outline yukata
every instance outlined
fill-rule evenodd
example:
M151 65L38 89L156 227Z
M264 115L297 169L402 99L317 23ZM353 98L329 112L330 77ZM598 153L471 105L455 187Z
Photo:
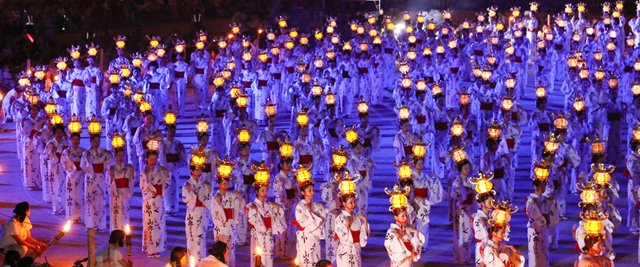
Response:
M85 69L71 69L67 74L67 80L72 83L72 93L70 97L71 105L71 115L76 115L79 117L87 116L85 117L90 118L94 115L98 115L96 110L94 114L88 114L86 112L86 97L87 99L86 85L91 83L93 78L92 78L90 73Z
M470 262L471 242L471 228L472 230L471 221L472 214L475 209L475 192L473 187L465 177L458 177L453 181L452 185L450 201L455 202L453 227L454 235L454 262L460 264Z
M392 223L386 234L384 245L391 261L391 267L411 267L420 259L422 248L424 247L425 237L422 233L418 233L417 235L410 233L405 228L393 223ZM413 257L413 260L405 261L406 258L414 255L414 251L418 254ZM401 237L397 234L402 233Z
M142 247L142 251L148 254L153 254L162 252L166 250L166 234L165 209L163 201L166 189L170 187L171 179L171 173L162 166L156 165L154 166L148 166L141 172L140 185L142 193L143 207L143 213L142 220L143 224Z
M369 225L355 214L350 214L343 210L336 219L335 224L335 236L337 240L336 266L341 267L358 267L362 266L361 248L366 246L370 234L369 231ZM346 225L347 217L352 217L353 221L348 229Z
M200 262L206 255L207 243L206 239L209 222L208 214L212 201L210 185L201 177L197 180L192 177L190 177L182 188L182 200L187 206L185 218L185 228L187 247L190 255L194 255L196 262ZM233 255L229 249L229 255Z
M424 237L423 248L427 248L429 241L429 228L431 207L443 201L443 188L439 178L434 175L429 175L423 171L421 172L414 171L412 174L413 186L413 191L414 193L412 201L416 215L416 221L415 219L416 228Z
M529 221L527 225L528 231L528 239L529 267L539 267L548 266L548 256L549 250L548 246L549 242L548 225L548 221L545 217L542 197L535 194L531 194L527 199L525 212Z
M74 221L79 221L83 218L84 212L84 178L85 174L83 169L80 166L81 160L84 153L85 149L80 147L75 148L71 146L63 151L61 160L66 172L66 179L65 183L66 185L64 197L65 201L65 218Z
M293 173L280 171L275 177L273 185L273 192L275 196L275 202L284 208L283 213L287 222L295 220L295 205L299 200L301 196L298 188L296 179ZM282 257L293 258L295 255L296 239L294 239L295 232L293 227L289 227L284 233L275 236L275 256Z
M172 105L172 109L177 111L178 115L183 115L186 109L186 103L187 87L189 66L186 62L182 61L177 61L172 64L170 70L171 75L170 84L172 89L172 93L170 99L174 99L170 102Z
M165 211L168 213L174 213L178 212L178 190L177 181L180 175L180 169L187 165L187 158L185 149L181 141L177 139L170 140L166 138L161 141L162 148L161 165L167 169L171 174L171 182L165 193L164 201L165 205Z
M629 179L627 188L628 204L628 209L627 226L632 230L637 231L640 227L640 181L637 180L640 179L640 155L637 150L629 153L626 157L626 171L628 174Z
M487 240L484 244L484 247L482 257L484 260L484 265L487 267L499 267L508 266L519 267L523 267L525 263L525 259L523 255L519 254L509 257L510 251L503 242L497 244L491 240Z
M324 224L327 213L326 208L320 203L314 202L308 203L304 198L296 204L294 216L295 216L295 223L300 227L296 234L297 238L296 247L297 253L297 257L299 260L300 266L307 267L314 267L317 262L321 260L321 244L319 240L324 239L324 233L325 229ZM305 205L311 205L309 209L305 208Z
M52 205L54 213L61 213L64 211L65 193L65 183L66 179L65 174L64 163L62 160L62 154L69 144L65 139L59 140L53 139L47 143L44 152L42 156L47 160L51 187L50 185L52 196L51 194Z
M357 157L354 153L350 158L347 163L346 167L348 171L352 174L357 174L361 176L357 183L356 192L358 195L356 202L357 211L362 214L367 215L368 211L368 202L369 192L372 187L372 171L374 167L372 163L362 156Z
M85 113L87 118L91 118L92 115L98 115L100 110L101 96L102 92L100 87L102 83L103 76L102 72L100 68L96 66L89 66L85 69L88 74L89 84L85 83L86 94L86 98L80 99L79 100L85 103Z
M274 249L273 234L280 234L286 231L288 223L285 220L283 207L272 202L268 202L264 203L258 199L256 199L245 206L245 212L247 212L249 220L249 226L251 230L251 244L250 248L251 254L250 266L256 266L256 257L255 252L257 247L261 247L261 262L260 266L269 267L274 267Z
M23 159L24 163L23 174L23 186L30 188L35 188L43 186L42 181L40 163L40 155L36 148L37 143L41 141L36 135L43 126L44 124L44 119L38 117L34 119L30 115L24 118L23 118L20 125L22 138L24 143L19 144L23 146Z
M82 156L80 166L85 173L84 186L84 206L85 210L84 215L85 224L88 228L92 228L100 230L106 230L106 215L108 204L106 197L106 182L105 172L112 163L113 157L111 152L101 148L85 150Z
M227 265L231 267L235 265L235 249L238 239L237 229L240 218L240 214L243 214L244 204L243 196L237 191L230 190L226 192L218 191L211 197L211 214L214 224L213 232L215 240L225 242L228 247L228 254L226 258Z
M130 199L133 194L133 187L134 175L135 173L132 165L123 162L122 164L114 163L108 168L106 180L110 199L110 231L119 230L125 230L126 224L130 222Z

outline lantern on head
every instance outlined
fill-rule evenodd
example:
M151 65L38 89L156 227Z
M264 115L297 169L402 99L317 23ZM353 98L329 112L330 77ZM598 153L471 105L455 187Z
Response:
M616 76L612 73L610 73L610 76L608 81L608 85L610 89L616 89L618 86L618 80Z
M217 170L218 172L217 177L223 179L230 179L233 168L233 167L236 163L229 160L229 156L227 154L224 159L221 162L220 158L216 158L216 163L218 166Z
M510 111L514 105L513 101L510 97L506 96L502 99L501 104L501 109L504 111Z
M611 176L610 173L611 173L615 170L615 166L611 165L606 165L603 163L591 163L591 168L594 172L592 179L598 184L604 187L609 185L609 181L611 180Z
M537 163L534 159L534 180L545 181L547 181L549 176L549 172L553 167L552 165L548 163L543 159L540 163Z
M340 175L336 175L333 177L334 181L338 183L338 189L341 191L338 193L338 197L349 196L357 197L356 189L357 187L355 183L357 181L361 178L360 175L356 175L354 180L348 171L345 171L341 178Z
M603 143L607 142L607 139L601 140L598 134L595 134L594 139L595 140L591 140L588 136L586 139L587 142L591 144L591 148L590 149L592 154L604 154L605 148L605 144Z
M602 236L606 235L605 227L603 223L609 217L607 213L597 210L586 210L588 211L580 212L580 216L583 220L583 227L585 231L584 235L593 237Z
M251 170L255 172L254 179L255 177L255 183L254 181L253 186L270 186L271 184L269 181L270 176L270 172L273 168L273 164L266 168L264 161L251 165Z
M566 118L564 114L564 113L561 109L558 113L558 115L555 115L553 112L552 115L553 119L554 117L554 121L553 123L557 131L566 131L567 129L568 122L567 118L571 115L567 114Z
M236 127L237 137L238 143L242 144L245 143L249 143L251 140L251 136L249 132L250 131L246 129L246 125L244 123L242 126L242 129L237 129Z
M149 39L149 44L152 49L158 47L160 39L160 37L158 36L147 37L149 36L146 37Z
M417 142L416 140L412 140L412 145L413 143L412 149L413 157L416 158L425 159L426 149L427 146L430 146L430 144L428 141L425 145L421 136L417 137Z
M531 2L530 5L530 11L537 12L538 10L539 4L536 2Z
M306 113L306 109L303 108L297 116L296 119L297 124L301 127L307 127L308 125L308 121L309 119L307 114Z
M338 149L332 148L333 152L332 159L332 167L334 167L338 169L343 168L347 161L347 159L350 155L344 150L344 146L340 145Z
M197 122L196 129L197 129L196 133L199 134L208 134L209 126L211 120L210 118L209 120L205 119L205 116L203 112L198 120L198 118L194 118L194 122L195 120Z
M547 93L545 87L540 83L538 87L536 89L536 94L537 98L545 98Z
M407 208L407 203L408 199L406 195L410 194L411 190L410 187L405 187L401 191L399 184L396 183L394 186L393 191L391 191L387 188L385 188L385 193L390 196L389 200L391 204L389 210L393 212L393 211L398 210L406 210Z
M238 108L247 108L248 98L244 92L245 91L239 90L237 95L236 96L235 101Z
M92 57L97 55L99 46L95 45L92 42L90 45L88 44L84 46L87 48L87 55Z
M164 112L163 112L165 116L164 115L164 119L165 125L175 127L176 120L176 116L175 113L172 112L172 108L170 104L169 109L166 113Z
M468 162L467 154L465 150L464 149L465 144L464 143L461 145L462 146L456 147L452 150L447 152L452 156L452 158L456 164L460 164L464 162L466 159Z
M475 184L475 190L478 194L476 195L476 199L479 199L480 196L487 194L494 196L496 193L493 189L492 191L493 185L491 181L494 177L494 173L490 173L486 174L480 171L478 173L478 177L471 177L468 179L469 183L474 184Z
M319 84L317 80L316 81L314 85L313 85L311 89L314 98L315 97L320 97L322 94L324 90L320 84Z
M56 113L54 113L50 115L50 123L55 126L56 125L61 125L65 122L64 121L60 115Z
M68 126L67 127L72 134L75 133L80 133L80 131L82 127L81 123L78 120L75 114L74 114L71 119Z
M73 60L75 60L79 59L80 55L80 47L78 46L74 46L72 45L67 51L69 52L70 56Z
M460 117L456 117L452 124L452 125L450 128L451 135L457 137L461 137L464 132L464 126L462 122L461 121Z
M398 120L401 121L405 120L409 120L410 114L410 106L408 107L406 106L404 100L402 103L402 106L396 108L398 111Z
M576 112L580 112L580 111L584 110L585 104L585 102L582 98L579 93L578 93L575 98L573 105L573 107Z
M111 144L113 148L113 150L124 148L125 142L124 138L123 140L123 135L121 134L116 130L113 135L114 136L108 136L111 140Z
M59 57L54 60L55 64L56 62L56 67L59 71L64 70L66 70L67 66L67 58L65 57Z
M200 146L196 148L195 149L192 145L191 149L191 153L190 151L191 156L189 161L189 165L194 167L199 168L203 167L206 161L207 156L207 152L204 148Z
M99 120L97 119L95 114L93 114L91 120L84 120L88 123L89 123L88 129L91 135L98 134L100 134L102 127Z
M299 167L297 170L293 170L296 176L296 180L298 181L298 187L301 188L311 184L315 184L315 180L311 179L312 175L309 171L311 169L312 165L311 163L308 167L304 167L303 165L299 165Z
M174 48L177 54L178 53L183 53L185 49L186 45L184 40L180 39L176 39L174 42Z
M283 158L292 158L293 156L294 148L292 147L296 144L292 144L290 140L290 136L288 134L285 136L285 140L284 142L279 140L278 138L280 157Z
M54 101L52 97L51 97L45 106L45 108L44 108L47 115L51 116L52 114L56 113L57 109L56 103Z
M127 36L122 36L120 35L115 38L114 37L115 44L118 50L119 49L123 49L125 47L126 37Z
M488 130L488 137L495 140L499 139L501 135L501 131L502 125L498 123L496 119L494 119L492 125L489 126L487 132Z
M148 111L152 111L152 109L151 105L146 101L144 100L139 103L139 108L142 114L146 113Z
M584 182L576 184L576 188L581 191L580 197L582 201L578 205L582 207L589 205L599 205L600 194L599 193L603 188L603 186L594 181L587 181L589 182Z
M549 137L545 140L544 144L545 148L545 152L551 153L555 153L559 147L558 138L557 140L556 134L552 132Z
M431 89L432 95L435 98L440 96L443 95L443 91L440 85L436 83L434 83Z
M494 209L491 213L491 219L487 222L494 227L505 227L509 228L510 227L508 223L511 219L511 213L516 213L519 207L512 208L512 203L507 200L503 200L501 204L495 205L495 198L491 204Z
M399 70L402 74L406 74L408 73L410 69L409 66L406 61L403 60L399 65L398 71Z
M271 99L269 98L268 97L266 105L265 103L262 103L262 105L265 109L265 114L267 119L271 118L276 116L276 104L272 103Z
M345 127L346 133L345 131L344 136L346 140L348 143L352 143L359 140L359 137L357 131L356 133L356 129L355 125L351 128Z
M325 99L325 105L331 107L335 106L335 95L331 92L330 88L329 90L325 96L324 101Z

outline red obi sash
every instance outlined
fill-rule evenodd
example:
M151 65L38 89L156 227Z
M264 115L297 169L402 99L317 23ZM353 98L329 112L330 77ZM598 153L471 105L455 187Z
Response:
M261 87L267 86L267 82L269 81L266 80L258 80L258 85Z
M434 127L436 130L445 131L448 129L448 125L447 122L435 122L434 125Z
M607 113L607 117L608 121L614 121L619 122L621 119L621 113L617 112L613 113Z
M245 185L252 184L255 182L255 177L252 175L243 175L243 181Z
M472 193L468 193L470 194L467 194L465 200L460 204L464 205L468 205L472 204L474 198Z
M286 71L290 74L294 73L294 67L285 67Z
M33 138L38 131L36 130L32 130L29 136L29 138Z
M85 86L83 81L79 79L76 79L72 81L72 86L84 87Z
M138 128L136 127L132 127L130 130L131 136L134 136Z
M128 188L129 184L129 182L127 178L116 178L115 180L116 188Z
M351 78L348 71L343 71L342 73L342 77L345 78Z
M365 170L360 170L359 172L362 178L366 177L367 173L367 171Z
M352 236L353 242L354 244L359 243L360 243L360 231L356 231L350 230ZM340 240L336 232L334 235L334 241Z
M92 165L94 173L97 174L102 174L104 171L104 164L102 163L98 163L100 164L94 164Z
M493 103L491 102L481 102L480 109L486 111L491 111L493 108Z
M518 63L522 63L522 57L518 56L515 57L515 62Z
M407 249L411 252L413 253L413 249L411 245L411 241L404 241L403 243L406 248Z
M223 118L226 111L227 110L221 110L217 109L215 110L216 114L216 118Z
M196 68L195 71L196 74L203 74L205 73L205 69L203 68Z
M59 98L66 98L67 96L67 91L57 91Z
M386 54L392 54L393 53L393 49L391 48L385 48L384 51Z
M152 82L149 84L149 88L152 89L159 89L160 87L160 83L156 83Z
M281 73L272 73L272 75L274 79L279 79L277 80L281 79Z
M93 84L97 83L97 78L96 77L92 77L91 83L95 83Z
M328 132L332 138L338 138L338 136L335 130L335 128L328 128L328 130L327 128Z
M494 169L494 179L500 179L504 178L504 168L496 168L498 169Z
M271 221L271 217L262 217L263 221L265 225L266 229L271 229L272 225ZM256 228L250 223L249 224L249 228L254 229L252 228Z
M59 162L61 158L61 156L63 154L59 153L55 153L55 154L58 159Z
M372 143L371 142L372 138L364 138L364 142L363 147L372 147Z
M234 218L234 210L231 208L224 208L224 211L225 217L227 221L229 220L233 220Z
M171 163L175 163L179 162L180 158L180 154L176 153L169 153L167 154L166 155L166 162Z
M380 63L375 62L374 64L373 62L374 68L378 68L378 67Z
M414 192L414 196L417 197L421 197L426 199L428 196L428 188L415 188Z
M466 139L470 139L473 137L472 133L474 132L471 130L467 130L466 133Z
M163 186L161 185L153 185L153 186L156 190L155 196L162 196L163 190Z
M484 52L481 50L474 50L473 55L476 56L484 56Z
M294 220L290 222L292 223L291 224L300 228L300 231L304 231L305 228L300 226L300 224L296 221L298 220Z
M286 197L288 199L294 199L295 197L295 188L291 189L285 189Z
M404 146L404 149L405 155L409 155L413 154L412 150L412 146Z
M457 67L453 68L450 68L451 73L453 74L457 74L459 70L459 68Z
M277 141L273 141L265 143L267 144L267 150L272 151L280 150L279 149L279 145Z
M509 149L513 149L515 146L515 139L511 138L513 139L506 139L507 144Z
M196 198L196 202L195 207L204 207L203 201L202 203L199 198Z
M203 173L210 173L212 170L211 163L205 163L203 169Z
M624 71L625 73L629 73L633 72L634 69L633 66L625 66Z
M78 171L81 171L80 162L81 161L75 161L73 162L76 167L77 172Z
M417 115L416 118L416 120L418 124L422 124L426 123L426 116L424 115Z
M549 130L549 125L550 127L549 123L538 123L539 130L544 132L548 132Z
M116 112L117 108L110 108L109 110L109 114L110 116L114 116Z
M176 71L174 77L177 78L184 78L184 72L180 72Z
M251 86L252 82L250 81L243 81L242 83L244 88L247 88Z
M313 156L311 155L300 155L299 163L302 164L309 164L313 162Z
M563 44L555 44L554 46L555 50L562 50L563 48Z
M360 67L362 68L358 68L359 74L367 74L368 72L368 68L364 68Z
M511 120L517 121L518 119L518 113L514 111L512 111L511 114Z

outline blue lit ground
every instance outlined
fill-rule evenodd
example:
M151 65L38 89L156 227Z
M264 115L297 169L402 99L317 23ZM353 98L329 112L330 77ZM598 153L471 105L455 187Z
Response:
M369 199L369 220L371 224L372 234L367 246L363 250L363 258L364 266L389 266L389 260L383 245L384 235L392 219L388 211L388 197L383 191L384 187L391 187L396 180L392 142L397 126L390 93L386 93L384 103L371 109L371 123L379 127L382 132L381 152L373 154L378 167L373 179L375 188ZM0 161L0 220L3 224L12 214L15 203L28 200L32 206L31 219L34 225L33 236L43 241L50 240L59 230L65 221L63 215L55 216L51 214L50 205L42 202L41 191L31 192L22 188L18 161L16 157L14 123L3 126L12 132L0 134L0 154L4 155ZM514 203L520 207L520 211L514 215L511 224L511 241L526 257L527 253L526 219L523 209L525 198L532 190L529 174L531 132L523 125L524 134L516 181L516 189ZM430 246L416 266L453 266L452 227L446 220L446 201L432 208ZM632 235L624 225L626 221L626 190L627 180L617 171L614 175L621 184L620 199L617 204L625 220L620 230L614 234L614 248L618 256L616 262L618 266L634 266L637 261L638 235ZM86 257L86 231L83 226L74 225L71 231L59 243L44 254L53 266L71 266L73 261ZM580 198L576 195L569 195L568 200L569 209L567 213L569 220L559 222L560 241L558 250L550 252L551 261L554 266L573 266L573 262L579 255L573 250L575 242L571 236L571 227L579 220L577 203ZM141 251L140 237L141 231L141 197L138 188L132 200L132 226L134 230L133 261L136 266L164 266L169 257L169 251L162 253L160 258L151 260L146 258ZM179 215L167 218L168 247L186 246L184 239L184 213L186 206L182 203ZM195 143L194 133L195 125L192 117L200 114L190 107L187 111L188 117L179 118L178 137L188 147ZM237 249L238 266L248 266L249 246L242 246ZM559 89L549 99L549 110L554 111L561 109L563 100ZM277 128L288 129L289 117L288 113L281 112ZM106 242L108 238L107 233L96 234L96 249ZM521 101L527 111L532 111L535 102L530 98ZM257 160L262 159L258 147L253 146L251 158ZM293 266L293 260L276 260L276 266ZM186 181L187 169L182 172L179 183L181 185ZM357 116L346 119L347 126L356 123ZM532 93L532 79L529 79L527 90ZM210 231L208 243L213 244L212 235ZM88 147L88 139L83 139L83 146ZM44 258L39 258L38 262L44 262ZM556 88L561 88L558 82Z

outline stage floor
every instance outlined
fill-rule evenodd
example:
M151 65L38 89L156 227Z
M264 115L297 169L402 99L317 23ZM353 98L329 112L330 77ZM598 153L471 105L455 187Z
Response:
M388 197L382 189L390 187L397 181L396 170L392 163L395 156L392 144L393 138L397 131L397 124L390 92L385 92L384 104L371 107L371 124L379 127L382 133L381 148L374 156L377 167L373 176L374 186L369 199L369 218L372 233L367 245L362 251L364 266L389 266L389 260L383 245L385 233L393 219L388 210L389 204ZM53 238L65 223L64 215L52 215L50 204L42 202L41 191L28 191L22 187L20 167L16 155L15 126L12 122L3 126L11 132L0 134L0 201L0 221L3 225L12 216L15 203L27 201L31 204L32 210L30 218L34 225L32 235L43 242ZM186 246L184 231L185 205L181 203L179 215L167 218L168 250L157 259L148 259L141 251L141 205L142 201L139 188L138 187L131 201L131 208L133 235L133 261L135 266L163 266L168 260L171 248L175 246ZM513 202L520 208L511 221L511 244L515 246L527 257L527 241L526 218L523 210L525 198L533 191L529 175L531 158L530 151L531 132L526 125L522 125L523 134ZM452 225L446 220L446 211L447 203L444 201L432 208L429 247L415 266L448 266L453 265ZM616 204L623 216L623 224L618 232L614 233L614 249L617 255L616 262L617 266L635 266L638 259L638 235L632 235L626 227L627 205L626 195L627 178L621 175L621 169L615 171L614 176L620 184L620 198ZM86 228L82 225L73 225L71 231L56 245L51 247L37 262L44 262L46 258L53 267L72 266L73 261L87 257L86 239ZM578 206L579 196L569 194L568 201L567 220L559 223L559 249L550 252L550 261L553 266L572 266L579 254L574 249L575 242L571 235L571 227L580 220ZM196 127L192 117L201 114L193 108L193 93L189 91L187 116L178 119L178 137L187 148L196 143L194 132ZM548 109L555 112L561 109L564 99L560 91L561 83L556 83L555 92L550 94ZM534 109L532 74L527 87L528 97L519 101L529 113ZM249 257L249 245L237 247L237 266L247 266ZM281 111L276 128L288 130L290 119L289 113ZM96 249L108 241L108 233L97 233L96 238ZM276 266L294 266L293 259L276 259ZM258 146L254 145L252 149L251 158L255 160L262 160ZM353 116L345 119L346 125L351 125L359 122L355 111ZM187 169L183 168L178 184L182 186L188 177ZM208 244L213 245L213 233L208 231ZM88 140L85 136L82 141L82 147L88 147ZM626 141L626 129L623 133ZM582 160L589 160L586 155Z

